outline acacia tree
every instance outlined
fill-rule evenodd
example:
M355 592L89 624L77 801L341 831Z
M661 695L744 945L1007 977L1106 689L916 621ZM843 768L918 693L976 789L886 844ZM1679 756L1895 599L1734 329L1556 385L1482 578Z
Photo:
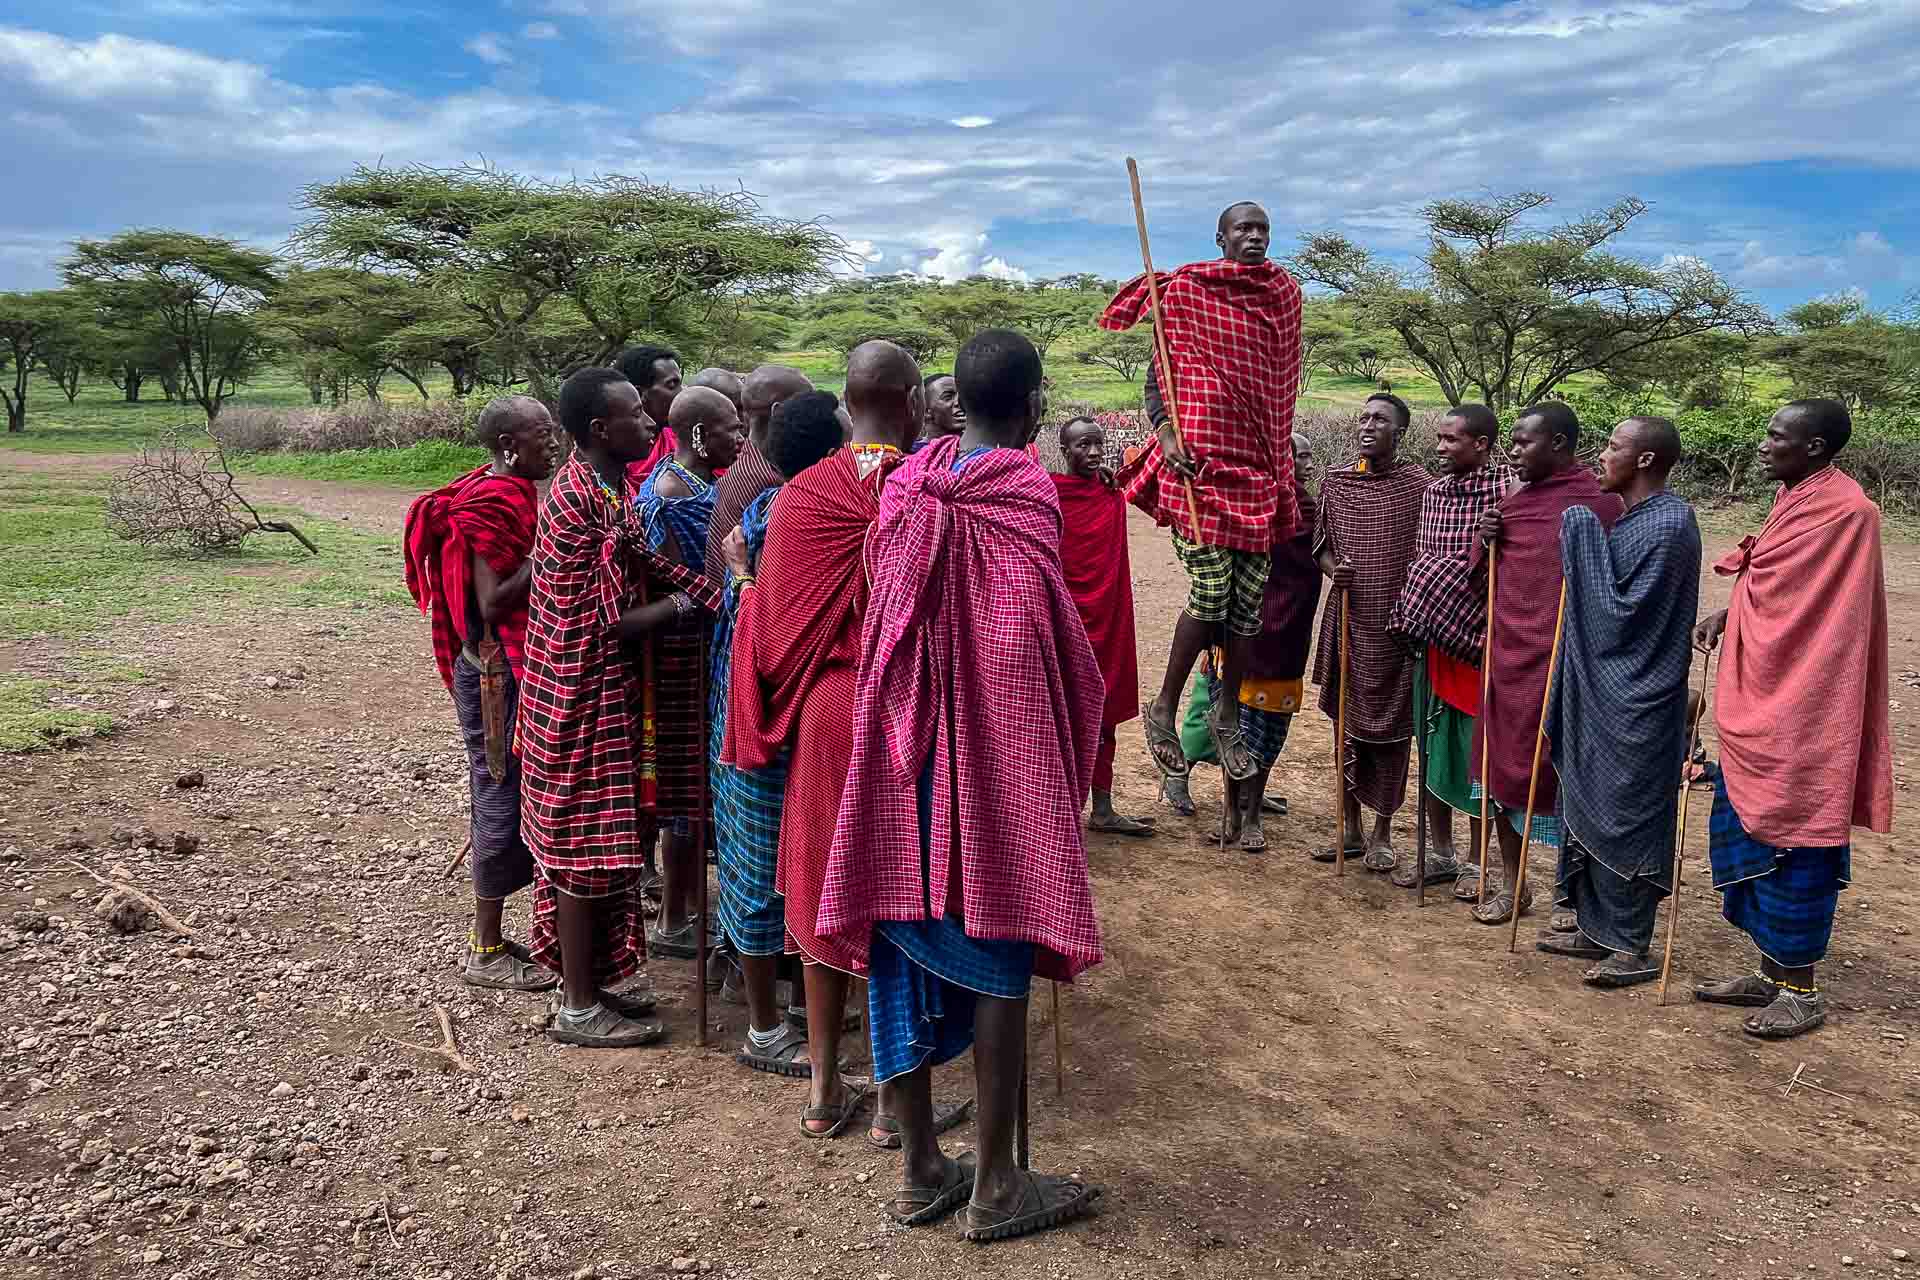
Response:
M300 205L310 216L291 239L295 252L313 265L350 266L396 274L436 293L485 329L496 361L527 373L540 394L549 371L531 363L543 309L565 300L596 338L590 359L607 361L638 335L660 329L679 302L699 295L787 293L825 280L831 267L850 260L840 239L817 223L768 219L746 192L684 191L623 176L544 183L480 165L454 168L360 168L342 180L307 187Z
M59 293L62 318L39 352L39 366L64 394L70 405L76 401L78 392L85 378L100 371L107 352L107 333L96 321L83 300L70 290Z
M1019 326L1025 309L1022 297L1007 285L983 281L971 281L963 284L927 289L916 305L926 325L946 335L948 345L956 350L982 329Z
M1547 195L1528 192L1486 201L1438 200L1421 211L1429 232L1427 248L1416 270L1400 272L1336 232L1312 235L1288 266L1300 279L1326 287L1354 304L1359 320L1392 330L1411 357L1432 375L1453 405L1472 392L1498 410L1539 402L1569 376L1606 367L1662 343L1718 329L1757 333L1767 326L1767 316L1699 260L1679 258L1652 267L1611 253L1605 247L1647 209L1645 202L1629 197L1596 214L1539 232L1522 225L1526 216L1552 202Z
M1106 299L1097 296L1063 290L1033 289L1021 300L1013 318L1013 325L1031 341L1044 361L1051 346L1065 333L1088 325Z
M261 364L271 347L261 312L280 282L272 255L245 247L231 240L166 230L133 230L104 241L77 240L62 267L69 284L88 287L111 317L128 324L150 324L167 335L185 391L213 421L234 389Z
M1915 347L1920 341L1920 328L1872 312L1856 297L1816 299L1791 309L1783 317L1790 330L1766 345L1766 353L1788 376L1796 396L1834 396L1858 412L1900 403L1920 394L1920 360L1915 360Z
M1101 331L1091 343L1076 354L1076 359L1081 363L1106 367L1129 382L1137 380L1153 355L1154 341L1151 327L1143 325L1124 332Z
M5 401L8 433L23 432L26 421L30 374L49 349L64 336L71 333L76 317L70 296L60 290L25 293L0 293L0 374L11 374L11 389L0 383L0 400Z
M419 291L402 278L346 268L294 269L288 273L266 314L273 331L308 364L339 380L356 382L370 400L376 397L387 372L400 371L426 398L427 392L413 369L403 368L389 340L417 320L427 308Z
M806 340L812 345L833 351L843 360L856 347L873 340L887 340L899 345L924 367L948 344L946 335L914 320L902 320L862 309L833 311L808 331Z

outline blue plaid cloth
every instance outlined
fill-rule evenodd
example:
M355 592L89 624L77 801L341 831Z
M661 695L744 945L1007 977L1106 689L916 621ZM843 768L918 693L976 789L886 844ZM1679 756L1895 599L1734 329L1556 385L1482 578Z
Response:
M1563 824L1557 816L1536 814L1533 819L1529 844L1540 844L1559 851L1563 842ZM1516 832L1521 832L1525 818L1524 809L1502 805L1496 800L1488 802L1490 809L1505 819L1509 827ZM1476 817L1483 792L1481 784L1476 781L1470 784L1471 814Z
M1555 889L1555 903L1575 910L1581 933L1607 949L1639 957L1649 953L1655 927L1658 903L1670 894L1671 862L1662 863L1664 869L1633 876L1621 876L1600 860L1569 829L1561 853Z
M1850 845L1782 848L1760 843L1747 832L1732 805L1721 770L1716 770L1709 848L1714 888L1721 892L1724 919L1748 935L1763 955L1788 969L1809 966L1826 958L1840 891L1850 883Z
M711 789L718 854L718 912L721 929L743 956L776 956L784 953L784 901L776 891L777 854L787 772L786 754L775 764L759 770L741 770L718 762L725 736L731 648L738 603L729 572L720 618L716 621L709 687ZM778 491L777 485L760 493L743 513L742 529L748 545L749 563L756 563L765 540L773 500Z
M1293 713L1268 711L1242 704L1239 709L1239 725L1244 742L1260 768L1269 770L1275 766L1288 738ZM1188 713L1188 723L1198 723L1201 732L1192 744L1187 741L1189 735L1183 731L1183 747L1187 752L1189 763L1217 763L1210 736L1205 729L1207 712L1220 695L1222 684L1203 670L1196 678Z
M714 509L716 495L714 486L694 475L670 457L657 464L634 497L634 505L641 518L649 549L658 554L664 554L669 533L678 549L680 562L697 573L704 571L704 557L708 530ZM658 478L669 473L679 476L693 495L685 498L661 498L654 489Z
M976 994L1016 999L1028 996L1037 950L1032 943L972 938L957 919L944 918L875 923L871 937L869 964L869 1021L876 1082L884 1082L927 1065L939 1065L965 1052L973 1043ZM922 859L926 859L931 838L932 759L921 772L917 791Z

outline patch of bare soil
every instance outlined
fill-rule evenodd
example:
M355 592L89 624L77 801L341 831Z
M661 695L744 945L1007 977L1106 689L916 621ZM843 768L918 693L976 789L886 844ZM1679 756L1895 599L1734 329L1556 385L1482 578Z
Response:
M1066 995L1066 1095L1056 1100L1048 999L1036 998L1032 1018L1036 1164L1104 1181L1110 1194L1098 1217L1044 1237L975 1249L945 1226L907 1233L888 1226L877 1202L898 1168L857 1136L820 1144L797 1132L803 1087L734 1066L743 1013L717 1002L712 1046L696 1047L689 963L653 962L671 1039L664 1047L602 1055L555 1046L537 1033L538 999L467 990L453 974L468 918L467 884L442 876L464 833L464 755L417 616L399 609L331 618L306 610L115 631L108 646L155 677L103 695L128 728L85 749L0 762L0 1251L10 1277L554 1277L683 1273L762 1278L947 1276L963 1268L1010 1276L1665 1277L1920 1273L1920 1202L1916 856L1903 838L1861 837L1827 975L1835 1015L1821 1033L1781 1046L1747 1040L1735 1012L1691 1003L1691 982L1751 964L1704 875L1705 807L1695 798L1673 999L1584 988L1576 963L1506 946L1438 890L1425 907L1354 865L1342 879L1305 857L1333 828L1328 725L1302 714L1275 783L1293 804L1264 858L1211 848L1218 774L1195 781L1201 815L1149 841L1091 841L1110 962ZM1906 820L1920 690L1920 559L1902 545L1890 551L1900 819ZM1142 670L1157 673L1182 586L1163 536L1134 524ZM194 931L118 933L91 910L102 890L80 867L147 890ZM1157 794L1136 727L1123 734L1121 806L1153 810ZM436 1004L446 1008L472 1076L393 1043L437 1041ZM0 670L45 668L50 644L0 646ZM1799 1064L1823 1091L1783 1089ZM938 1087L955 1095L969 1079L956 1063ZM365 519L398 523L391 493ZM284 500L330 512L289 485Z

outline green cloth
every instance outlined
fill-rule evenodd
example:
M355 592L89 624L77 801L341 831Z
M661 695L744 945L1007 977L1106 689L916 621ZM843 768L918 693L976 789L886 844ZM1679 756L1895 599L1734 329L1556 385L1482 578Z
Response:
M1424 736L1426 755L1425 789L1457 811L1477 818L1480 808L1471 783L1471 765L1475 718L1448 704L1434 694L1427 673L1425 655L1418 660L1413 687L1414 712L1417 732Z
M1211 676L1204 669L1196 674L1192 693L1181 727L1180 737L1184 755L1189 764L1217 763L1209 726Z

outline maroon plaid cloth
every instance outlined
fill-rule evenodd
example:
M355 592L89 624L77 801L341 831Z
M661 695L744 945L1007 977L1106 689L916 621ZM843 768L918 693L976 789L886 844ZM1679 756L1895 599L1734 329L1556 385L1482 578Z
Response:
M1620 498L1602 491L1591 470L1576 464L1545 479L1521 485L1502 499L1503 537L1499 545L1487 692L1476 724L1469 774L1479 781L1482 737L1490 732L1490 783L1486 789L1495 802L1521 810L1527 805L1535 742L1538 737L1563 575L1560 536L1563 512L1577 504L1591 508L1607 530L1624 511ZM1534 801L1537 816L1557 813L1557 778L1544 750ZM1484 592L1484 548L1475 540L1471 566Z
M1466 476L1445 476L1428 486L1421 508L1417 551L1400 596L1386 622L1388 632L1409 642L1410 649L1430 643L1456 658L1478 667L1482 660L1485 620L1484 589L1473 586L1469 566L1481 515L1518 482L1514 472L1503 463L1493 461Z
M1314 550L1351 561L1356 574L1349 592L1348 635L1350 687L1346 707L1346 732L1351 739L1368 742L1396 742L1411 737L1413 656L1386 633L1386 622L1399 596L1415 552L1422 502L1431 477L1417 465L1402 462L1383 474L1348 468L1328 472L1322 486ZM1338 593L1330 591L1322 616L1313 678L1320 687L1320 707L1331 719L1336 714L1339 690Z
M1185 450L1200 466L1192 485L1200 511L1189 512L1187 485L1166 467L1156 439L1116 477L1128 500L1194 543L1262 554L1294 532L1299 519L1294 500L1292 438L1294 408L1301 377L1302 292L1290 275L1270 261L1254 267L1218 260L1184 266L1159 277L1161 322L1174 368L1173 400ZM1126 330L1149 315L1149 290L1144 274L1121 289L1097 321L1103 329ZM1164 370L1158 371L1158 386L1168 386Z
M1091 787L1106 687L1063 573L1059 549L1062 526L1054 485L1044 468L1017 449L994 449L973 457L955 473L956 438L935 442L903 463L886 484L866 556L871 586L852 726L853 755L829 860L817 928L865 956L874 922L959 917L971 938L1034 942L1038 974L1063 980L1099 962L1102 954L1079 815ZM917 795L923 771L931 771L931 857L924 872Z
M652 726L646 722L644 691L634 663L621 650L617 627L622 613L653 595L680 590L711 610L718 594L707 578L644 550L645 537L625 495L607 496L582 453L575 452L557 474L549 491L534 548L518 741L522 759L522 822L525 841L542 869L576 872L638 868L656 809Z
M703 571L718 584L723 583L726 575L722 546L727 536L739 527L746 507L766 489L780 482L780 477L769 460L749 441L732 464L716 482L714 509L710 517L703 564Z

